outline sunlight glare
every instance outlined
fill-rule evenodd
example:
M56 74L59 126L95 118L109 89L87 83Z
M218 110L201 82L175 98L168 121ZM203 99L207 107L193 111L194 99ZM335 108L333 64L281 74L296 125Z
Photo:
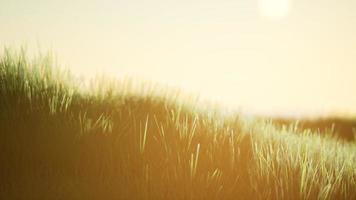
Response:
M288 15L289 11L289 0L259 0L259 7L261 15L267 17L271 19L280 19Z

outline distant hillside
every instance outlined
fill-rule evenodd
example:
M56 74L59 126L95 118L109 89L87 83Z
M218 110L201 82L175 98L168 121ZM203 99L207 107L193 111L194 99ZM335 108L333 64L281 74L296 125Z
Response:
M329 117L331 118L303 119L290 119L284 118L286 119L280 118L272 119L273 123L280 126L286 125L287 126L292 125L297 123L299 128L305 130L305 129L309 129L314 132L320 132L320 134L326 133L327 132L339 138L349 141L355 140L356 132L356 120L347 118L335 118Z

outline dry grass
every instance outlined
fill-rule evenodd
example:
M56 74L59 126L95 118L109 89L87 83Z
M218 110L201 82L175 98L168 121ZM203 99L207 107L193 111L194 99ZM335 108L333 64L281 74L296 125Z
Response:
M48 57L29 62L22 53L16 54L7 52L0 57L0 199L7 199L356 199L356 145L352 142L343 142L334 138L320 135L298 129L294 126L279 128L266 121L247 120L237 116L221 116L216 109L204 110L191 98L183 98L179 92L175 92L145 83L137 84L128 80L121 82L105 82L93 84L90 90L82 90L68 73L58 73Z

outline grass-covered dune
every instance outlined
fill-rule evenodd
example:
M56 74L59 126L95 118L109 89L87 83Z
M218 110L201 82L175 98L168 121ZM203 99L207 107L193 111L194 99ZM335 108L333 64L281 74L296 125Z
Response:
M304 130L299 130L294 126L279 128L266 121L255 121L236 116L222 116L214 107L209 111L202 109L188 98L184 98L178 93L153 87L144 83L137 84L127 81L107 84L103 83L92 84L91 89L79 87L78 82L62 71L56 70L48 57L30 61L22 54L5 52L0 59L0 199L151 199L155 200L198 199L356 199L356 146L354 142L346 142Z

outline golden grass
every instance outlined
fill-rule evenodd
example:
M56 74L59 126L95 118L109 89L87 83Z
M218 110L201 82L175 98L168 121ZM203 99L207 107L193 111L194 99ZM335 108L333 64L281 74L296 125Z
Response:
M59 73L47 57L29 63L23 52L18 54L7 51L0 59L0 199L7 199L356 199L356 147L354 142L344 142L335 138L321 135L310 131L300 130L295 126L278 128L270 122L247 119L237 115L223 116L216 108L204 109L194 97L185 97L179 93L145 82L139 83L128 80L120 82L100 82L92 85L89 90L81 89L68 73Z

